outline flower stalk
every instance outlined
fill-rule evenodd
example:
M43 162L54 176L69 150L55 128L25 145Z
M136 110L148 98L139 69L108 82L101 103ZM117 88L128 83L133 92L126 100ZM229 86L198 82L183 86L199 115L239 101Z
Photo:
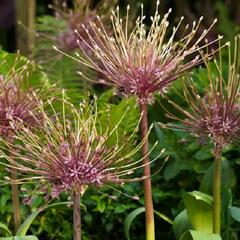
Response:
M81 240L81 216L80 201L80 197L81 199L80 193L73 193L72 197L73 201L73 216L74 232L74 240Z
M15 233L17 232L20 226L21 222L20 204L19 203L19 194L18 185L14 183L11 184L12 194L12 201L13 207L14 223L14 227ZM16 169L12 169L11 176L12 181L17 180L17 173Z
M221 156L222 158L221 147L219 150L216 146L214 153L215 151L214 170L213 191L213 233L220 234L221 230Z
M145 213L146 225L146 239L149 240L154 240L155 238L154 213L153 208L152 191L151 180L152 179L147 176L151 176L151 171L149 163L150 163L148 152L149 147L148 146L148 140L146 140L142 146L142 150L143 156L145 156L143 160L144 166L144 177L146 177L144 181L144 193L145 207L146 215ZM145 139L148 134L148 124L147 109L147 105L143 103L140 103L140 107L142 116L140 124L141 130L141 135L142 139Z

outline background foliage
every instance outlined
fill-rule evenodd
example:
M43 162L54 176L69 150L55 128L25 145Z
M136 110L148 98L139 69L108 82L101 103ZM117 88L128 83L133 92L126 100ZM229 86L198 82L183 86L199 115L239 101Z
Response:
M182 233L191 226L186 214L185 206L187 199L183 197L187 192L197 190L207 194L212 194L212 180L213 159L210 145L202 145L181 132L160 128L156 121L168 122L162 104L170 111L175 111L158 95L158 100L149 110L149 122L155 123L150 138L150 146L158 140L158 145L151 154L152 159L157 156L162 149L166 149L165 156L170 156L163 169L159 171L165 159L158 159L151 168L154 175L152 179L156 226L162 226L156 229L157 239L179 239ZM131 240L142 240L146 237L144 232L143 195L141 183L132 183L119 187L115 186L111 189L89 189L83 197L81 206L82 208L83 240L109 239L123 240L126 234ZM54 43L46 39L36 45L34 51L34 57L39 64L33 72L38 76L67 89L71 100L76 104L89 91L99 96L99 109L109 107L111 115L111 123L118 121L124 113L127 106L132 109L122 123L122 131L131 132L139 117L139 113L134 99L122 100L114 96L112 91L86 82L75 72L82 67L70 59L53 52L51 47ZM180 15L185 15L187 23L192 21L203 14L205 18L204 24L208 25L216 16L220 19L209 37L213 38L219 33L224 35L226 40L232 40L234 35L239 32L240 27L239 10L239 4L238 0L226 1L215 0L209 1L161 1L161 11L165 12L167 8L173 7L172 23L177 22ZM239 146L230 146L224 150L223 172L222 179L224 188L223 195L223 239L230 240L239 239L240 205L239 197L240 191L239 187L240 153ZM52 239L65 240L72 239L72 209L63 205L58 205L47 209L39 213L28 230L28 234L37 235L40 240ZM10 186L1 186L0 191L0 236L9 236L8 229L13 230L13 225ZM56 21L51 10L47 9L47 1L38 1L37 14L37 29L48 33L55 34L67 24L63 21ZM24 218L44 204L44 198L40 195L35 195L30 206L22 205L21 211ZM192 76L200 87L207 84L207 71L195 69ZM177 93L181 91L182 81L178 81L169 93L168 98L181 101ZM152 14L155 7L155 1L145 1L146 11L148 15ZM123 11L129 2L134 6L139 6L140 1L119 1ZM33 186L21 186L21 199L29 195L27 193ZM68 201L69 199L63 194L60 199L54 202ZM1 179L6 173L1 165L0 170ZM102 123L106 122L107 116L102 116ZM0 68L1 74L4 74L4 69ZM7 48L6 41L2 48ZM88 74L95 76L96 72Z

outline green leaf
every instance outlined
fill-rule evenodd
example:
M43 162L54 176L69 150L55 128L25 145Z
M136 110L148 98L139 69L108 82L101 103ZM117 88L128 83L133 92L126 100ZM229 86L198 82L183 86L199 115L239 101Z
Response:
M105 209L105 202L100 200L99 202L98 200L97 209L100 213L103 213Z
M7 226L6 224L2 223L0 223L0 229L4 230L8 235L12 236L11 232Z
M213 154L211 150L209 149L199 149L201 150L197 151L198 152L194 155L196 159L202 161L207 160L213 158Z
M181 237L181 239L179 240L221 240L221 239L220 235L216 234L211 234L198 231L195 231L191 230L187 232Z
M124 232L127 239L130 240L130 228L133 221L138 215L144 212L145 212L145 207L140 207L134 210L129 214L128 215L125 220L124 223ZM167 222L171 224L173 224L173 222L165 215L155 210L154 209L154 213L159 217Z
M197 191L192 191L194 192L185 193L183 199L184 197L184 203L187 210L188 215L193 228L195 230L205 233L212 233L212 227L213 225L212 220L213 216L212 198L211 196Z
M125 220L124 223L124 232L127 239L130 240L130 228L133 221L138 215L144 212L145 212L145 207L142 207L138 208L133 211L129 214L128 215Z
M179 213L175 218L173 222L173 229L176 239L180 239L183 233L192 228L192 226L189 220L188 214L186 209L185 209Z
M32 214L27 217L18 230L16 234L18 236L26 236L26 234L28 230L32 223L38 215L41 212L39 211L34 211Z
M50 205L40 208L39 210L35 211L29 216L27 218L22 224L18 230L16 234L18 236L26 236L26 234L28 230L32 223L38 215L41 212L51 207L62 205L65 205L71 203L69 202L60 202L58 203L50 204Z
M31 235L32 236L26 236L22 237L16 236L12 237L0 238L0 240L37 240L39 239L35 236Z
M154 211L154 212L157 216L170 224L173 224L173 221L171 220L165 215L155 210Z
M235 173L228 160L227 159L223 159L222 162L222 172L221 176L222 186L223 187L231 189L235 187L237 182ZM208 169L205 174L201 182L200 189L201 192L209 193L210 194L212 193L213 185L213 163Z
M232 205L232 195L231 190L226 188L222 188L221 197L221 203L222 221L222 225L226 226L230 226L231 222L231 219L230 208Z
M240 208L236 207L232 206L234 207L230 207L230 211L232 218L238 222L240 222Z

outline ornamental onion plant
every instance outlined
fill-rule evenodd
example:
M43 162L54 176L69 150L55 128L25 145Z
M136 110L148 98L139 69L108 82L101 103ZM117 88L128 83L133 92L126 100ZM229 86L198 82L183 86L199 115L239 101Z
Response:
M149 133L149 131L141 142L137 142L136 135L139 126L139 122L131 135L125 135L122 140L118 136L119 131L118 127L127 113L128 109L115 126L110 129L109 125L103 129L100 119L101 114L108 110L107 109L102 112L97 110L97 100L87 101L82 101L77 109L66 99L65 93L63 93L63 97L61 101L53 103L50 99L46 103L36 99L38 103L38 112L42 115L41 126L33 130L28 128L20 120L14 123L14 127L22 131L16 131L14 137L18 144L16 145L3 140L3 142L10 153L9 155L2 149L0 155L8 160L6 166L19 172L19 178L13 182L19 184L33 181L40 182L39 191L44 193L47 198L56 198L63 192L67 192L72 196L73 204L74 239L81 240L81 226L80 199L83 193L91 186L97 188L114 183L115 184L123 184L126 182L138 181L151 176L136 177L135 170L145 167L141 163L143 158L136 160L135 155L145 143ZM38 115L32 114L33 118L38 122ZM61 111L59 114L59 107Z
M239 36L235 38L235 45L232 50L229 43L227 43L228 49L228 65L224 66L222 63L222 55L220 50L219 59L215 58L213 64L206 59L205 63L208 75L209 83L209 87L205 88L203 96L197 89L193 81L188 82L185 88L184 95L185 100L190 106L189 110L184 109L175 102L170 101L175 107L185 118L183 119L176 115L168 113L169 117L179 121L182 125L170 124L168 126L188 132L200 139L201 142L212 142L214 146L213 155L215 159L214 164L213 189L213 232L220 234L221 230L221 171L222 151L225 146L229 144L240 140L240 108L239 101L240 79L240 62L239 58L240 54L240 40Z
M68 55L56 47L54 48L73 59L101 73L102 78L94 81L107 86L114 87L117 93L125 97L135 95L142 114L141 124L141 133L142 139L145 139L148 131L148 105L154 102L154 94L159 93L164 94L173 82L197 65L203 62L197 51L218 40L203 44L201 44L216 21L208 28L199 33L198 30L203 18L200 18L198 22L193 22L192 26L186 25L184 32L178 41L176 37L184 18L182 17L177 25L170 30L168 19L171 9L161 18L159 14L159 2L158 0L155 14L150 18L151 22L150 28L146 27L143 11L143 5L141 5L141 15L136 19L135 27L129 32L129 18L130 6L127 7L127 13L124 20L120 17L119 8L112 12L111 20L112 24L113 34L109 34L100 17L97 15L97 21L90 22L91 28L82 24L82 28L88 36L88 41L80 34L78 29L74 30L78 36L78 44L83 54L76 53L75 57ZM155 239L154 220L151 180L149 177L144 180L144 192L146 215L146 232L147 240L151 240ZM142 151L144 158L144 176L151 176L148 153L148 141L145 141ZM83 41L94 54L90 55L82 46ZM80 75L85 76L80 71ZM171 31L170 35L167 34Z
M0 72L0 137L10 144L15 144L14 137L16 132L21 130L11 124L16 121L21 121L21 123L30 127L36 126L40 121L40 117L37 124L35 119L29 112L34 112L36 108L36 103L33 97L33 93L32 89L27 86L28 75L30 70L33 66L28 62L21 66L21 58L18 54L14 60L13 65L7 74L3 73L2 76ZM13 206L14 224L15 232L17 231L20 225L21 221L20 207L19 200L19 193L18 186L14 183L11 184L12 190L12 200ZM11 171L11 177L13 180L17 180L17 170L13 168ZM4 59L1 64L8 68L7 64Z

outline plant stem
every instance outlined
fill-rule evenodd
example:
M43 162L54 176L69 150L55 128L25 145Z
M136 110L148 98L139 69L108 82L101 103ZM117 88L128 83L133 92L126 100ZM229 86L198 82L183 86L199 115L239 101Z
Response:
M221 153L221 149L217 149L217 146L215 149L214 172L213 191L213 233L215 233L220 234L221 230L221 157L222 157Z
M81 240L81 218L80 201L80 194L73 193L72 200L73 198L73 215L74 231L74 240Z
M12 199L13 209L14 221L14 225L15 233L17 232L20 226L21 222L20 206L19 201L19 195L18 186L19 185L11 183L12 195ZM17 173L15 169L12 169L11 175L11 179L13 180L17 180Z
M145 208L146 228L146 240L154 240L155 238L154 216L153 206L152 193L151 180L150 175L151 177L150 163L149 165L150 161L148 154L148 138L144 143L142 148L142 152L144 157L144 164L146 164L144 167L144 176L147 177L144 181L144 190ZM146 138L146 137L148 133L148 125L147 108L146 104L142 103L140 103L140 107L142 116L140 124L141 130L141 135L142 139Z

